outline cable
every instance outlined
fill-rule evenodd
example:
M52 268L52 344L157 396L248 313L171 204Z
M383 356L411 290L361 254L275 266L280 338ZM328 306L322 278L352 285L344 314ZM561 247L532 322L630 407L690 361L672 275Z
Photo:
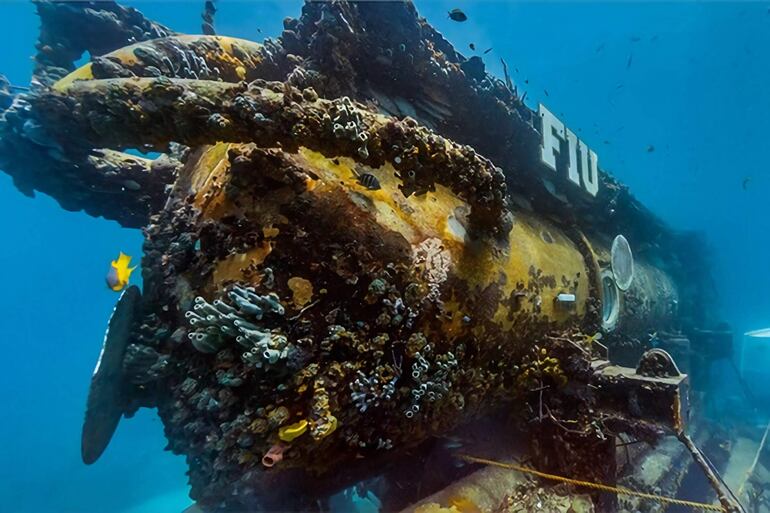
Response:
M585 487L621 495L632 496L644 499L670 504L675 504L699 510L710 511L727 512L721 505L703 503L679 499L640 492L623 487L612 486L604 484L584 481L546 473L512 463L507 463L461 454L460 453L459 457L467 461L477 463L509 469L532 475L545 479L563 482L577 486Z

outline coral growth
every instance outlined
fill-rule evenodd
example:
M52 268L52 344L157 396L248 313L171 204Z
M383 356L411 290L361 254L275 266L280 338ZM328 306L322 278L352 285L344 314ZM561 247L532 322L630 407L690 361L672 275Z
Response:
M284 308L275 294L257 295L253 287L234 286L227 295L232 305L218 298L211 304L201 297L196 297L193 310L186 312L185 316L193 329L187 336L195 348L204 353L214 353L223 348L228 341L235 341L246 350L241 356L244 361L258 368L276 365L278 361L287 359L292 348L285 335L261 328L257 323L266 315L284 315Z
M404 415L410 419L419 414L425 402L432 403L443 400L448 394L452 385L452 376L458 365L456 358L451 352L436 356L431 355L432 349L431 344L425 344L421 350L429 357L433 356L433 365L419 352L415 353L410 377L413 384L411 391L411 405L405 410Z

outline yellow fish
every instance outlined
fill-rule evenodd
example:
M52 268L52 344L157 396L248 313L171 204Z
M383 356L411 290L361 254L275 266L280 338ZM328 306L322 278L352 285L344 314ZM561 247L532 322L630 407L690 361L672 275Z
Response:
M113 260L111 263L110 269L106 277L106 281L109 288L114 291L119 292L123 290L128 284L131 274L137 267L128 268L132 257L120 252L117 260Z

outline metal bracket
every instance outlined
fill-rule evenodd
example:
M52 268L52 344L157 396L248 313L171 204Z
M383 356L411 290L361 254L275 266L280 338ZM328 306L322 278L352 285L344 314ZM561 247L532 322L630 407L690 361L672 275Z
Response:
M688 376L680 372L667 352L654 348L643 355L636 369L614 365L605 360L595 360L592 364L594 375L594 383L600 396L599 401L602 407L624 417L649 421L676 433L682 432L685 428L689 413L688 391L689 387ZM662 372L650 376L649 368L651 361L660 364Z

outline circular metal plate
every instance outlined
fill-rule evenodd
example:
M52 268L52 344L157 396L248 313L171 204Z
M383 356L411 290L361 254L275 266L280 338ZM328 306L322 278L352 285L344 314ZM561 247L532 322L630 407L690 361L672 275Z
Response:
M109 443L123 414L125 404L123 398L125 388L122 372L122 363L126 348L130 341L131 328L141 296L138 286L131 286L122 293L111 315L101 351L91 381L81 439L81 456L84 463L89 464L94 463L101 455Z
M604 269L601 274L602 292L602 328L606 331L610 331L614 329L617 323L620 313L620 302L618 289L613 274L609 269Z
M622 291L628 290L633 282L634 274L634 264L632 252L627 239L622 235L617 235L612 243L611 252L611 266L617 287Z

